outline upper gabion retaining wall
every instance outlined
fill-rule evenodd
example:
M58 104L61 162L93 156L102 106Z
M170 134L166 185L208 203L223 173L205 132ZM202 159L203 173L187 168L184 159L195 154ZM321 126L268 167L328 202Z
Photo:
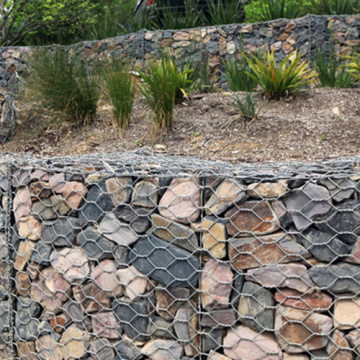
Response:
M8 157L1 168L0 257L0 307L1 357L6 358L48 360L68 359L135 360L142 359L161 360L194 359L200 360L353 359L360 355L360 239L360 158L314 164L245 164L235 167L225 163L159 156L143 153L50 159Z

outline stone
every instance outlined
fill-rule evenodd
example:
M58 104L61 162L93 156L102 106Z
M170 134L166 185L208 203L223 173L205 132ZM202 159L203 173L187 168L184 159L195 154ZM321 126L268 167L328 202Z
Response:
M322 266L316 266L312 267L308 270L308 274L313 282L319 287L328 289L326 290L333 293L343 293L350 292L356 294L360 291L360 266L346 263L340 263L338 264Z
M256 331L260 332L267 331L272 331L274 326L274 312L273 314L274 299L272 293L259 285L251 282L245 282L240 299L238 310L239 321Z
M39 240L41 237L42 232L41 229L41 223L35 218L31 216L31 217L20 218L18 225L18 232L20 237L35 241Z
M345 336L345 334L340 331L336 329L331 335L331 339L327 346L326 350L328 354L331 358L333 360L353 360L354 356L351 350L350 345L348 341ZM347 348L349 350L344 350Z
M85 252L91 261L92 260L100 261L104 259L112 258L116 245L112 242L104 237L93 227L88 227L82 231L76 236L77 245L81 247Z
M190 290L186 288L174 287L169 287L165 288L161 287L156 287L155 290L156 308L156 312L163 318L170 321L174 319L177 310L181 307L183 303L191 299L191 295Z
M88 190L85 185L84 183L75 181L69 181L64 183L61 189L55 190L55 192L61 194L64 200L67 207L73 210L78 210L85 197L88 192Z
M226 256L226 243L227 237L225 223L221 220L220 220L215 217L210 217L208 216L203 218L201 226L203 232L202 235L202 242L204 249L208 250L214 258L221 259Z
M330 309L333 303L332 297L325 293L319 291L308 294L304 294L295 290L285 288L280 290L275 293L275 301L283 305L300 309L305 310L326 311Z
M115 350L117 355L116 360L120 360L125 359L123 360L131 359L138 360L136 359L141 359L142 355L140 349L132 342L130 342L123 340L114 345Z
M41 311L41 305L31 299L23 297L17 297L16 309L17 309L15 316L15 341L21 340L25 341L34 340L39 336L38 328L39 322L38 317Z
M180 342L184 342L184 348L186 356L192 357L198 354L199 350L200 342L198 334L198 315L196 310L190 304L183 307L178 310L175 317L174 326L175 332L177 336L177 340Z
M107 191L108 192L114 206L116 207L122 204L129 203L132 191L132 177L117 177L115 178L106 179L105 183Z
M231 239L228 244L228 249L230 262L234 268L238 270L254 268L264 265L270 265L290 262L310 257L310 253L303 247L294 241L293 237L282 232L270 235L245 238Z
M307 228L311 225L311 221L317 216L323 215L329 212L331 208L331 196L328 190L324 186L320 186L309 182L300 189L296 189L286 195L283 199L287 209L290 214L297 229L301 231Z
M316 226L322 231L334 235L339 239L347 244L351 244L356 243L357 237L360 233L360 229L359 225L360 221L360 204L358 200L348 200L343 203L338 205L333 209L323 216L316 218Z
M52 193L48 183L43 181L38 181L31 183L28 187L28 191L31 197L31 200L34 201L41 199L45 199L51 196Z
M20 242L19 247L17 251L16 257L13 265L16 270L21 271L25 268L31 257L36 245L34 242L27 240Z
M198 248L198 240L196 235L194 231L187 226L169 220L157 214L152 214L151 218L153 225L153 234L162 239L187 250L194 253Z
M131 201L132 205L144 207L148 208L152 208L157 207L159 196L158 198L159 180L156 178L147 178L147 179L140 181L135 185Z
M202 327L229 327L233 326L236 322L237 321L237 317L236 312L232 309L223 309L219 310L215 310L208 312L202 312L202 314L201 323Z
M123 269L118 270L116 273L116 277L121 285L125 288L125 295L133 301L146 292L147 284L147 279L142 273L137 270L135 266L130 266L130 267Z
M218 308L225 308L229 306L233 280L234 276L233 272L231 270L230 265L218 262L211 258L205 265L202 271L200 283L201 292L201 299L202 305L205 310L210 310Z
M149 320L149 316L148 303L146 299L143 299L136 302L129 302L122 300L115 299L112 304L112 306L116 319L127 336L135 341L144 341L146 337L145 333L148 328Z
M120 246L118 244L118 247L117 245L113 254L114 260L115 258L116 267L119 269L128 267L130 261L129 258L129 254L130 250L128 247Z
M75 301L71 300L70 300L64 304L62 309L64 313L64 315L70 319L77 327L85 330L90 331L92 330L91 323L90 319L86 312L84 315L83 312L81 308L80 309L80 304ZM88 301L87 298L86 301Z
M173 339L175 338L175 334L172 322L167 321L160 317L161 316L156 316L150 319L149 318L148 330L147 332L151 338L168 338Z
M315 257L321 261L326 262L332 262L350 253L351 247L347 245L337 238L331 235L317 230L312 227L302 235L302 242L305 248Z
M18 169L13 174L12 179L12 183L13 187L17 188L25 186L31 181L31 173L29 172L31 171Z
M167 286L178 287L194 287L198 284L200 264L198 259L187 251L149 234L148 236L144 236L136 242L130 254L130 261L142 274Z
M20 296L27 297L29 296L30 282L27 273L17 272L15 276L15 285L17 292Z
M268 333L260 334L244 325L240 325L228 330L223 342L224 354L234 360L245 360L243 359L252 360L262 359L271 360L282 360L282 352L273 335Z
M134 206L128 205L124 205L118 207L114 212L115 216L119 219L124 221L128 223L133 230L139 234L144 234L151 226L151 222L149 217L154 210L153 208L145 208Z
M35 341L31 341L23 342L20 341L16 343L17 355L18 355L20 360L38 360L35 349Z
M288 353L293 353L295 354L325 348L329 340L329 335L333 326L332 318L328 316L307 311L283 306L278 306L275 312L275 335L280 346Z
M277 199L283 196L287 193L288 189L287 188L287 182L283 180L280 180L280 181L272 183L266 182L257 183L253 183L248 186L247 191L248 195L252 197L257 199L261 199L268 198Z
M23 187L18 189L15 196L13 201L13 205L15 220L17 222L22 218L30 215L31 211L32 204L31 195L26 187Z
M360 237L358 237L349 255L346 259L346 261L352 263L356 264L360 264Z
M63 173L56 173L48 179L49 185L52 190L56 192L59 192L64 187L65 181L65 174Z
M120 326L115 318L114 314L111 310L110 312L104 312L96 314L91 318L91 322L93 331L92 330L93 335L102 338L115 339L119 339L121 336L122 330Z
M360 330L356 329L351 331L346 335L346 338L350 343L353 349L358 353L359 353L360 347Z
M198 218L200 214L201 198L201 192L200 179L196 178L177 178L172 181L169 187L160 200L158 209L161 215L167 219L176 221L183 224L189 224L195 222Z
M31 262L28 266L27 269L27 273L30 279L33 280L37 280L39 277L40 272L42 268L43 267L35 263Z
M63 356L61 346L51 335L46 335L38 338L35 343L36 348L36 352L40 358L40 359L45 360L63 360Z
M89 223L99 223L101 219L106 212L111 211L114 205L110 196L107 191L106 185L104 182L100 182L93 185L88 192L86 196L85 202L78 212L80 221L85 225Z
M117 271L116 266L114 261L108 259L100 262L94 269L91 273L90 277L94 282L101 290L105 292L108 297L115 297L119 296L123 294L123 288L119 282L117 276Z
M270 288L282 288L287 287L296 290L300 292L306 292L315 286L314 285L309 276L308 271L309 271L304 265L300 264L280 264L278 265L270 266L248 270L245 279L251 281L255 282L265 287Z
M52 220L65 215L70 211L70 207L66 203L62 197L56 196L51 196L50 198L44 199L40 201L34 202L32 206L32 213L34 216L42 221L47 220Z
M354 328L358 328L360 324L360 297L354 297L350 294L348 295L342 294L335 299L334 306L334 314L333 312L334 325L337 329L342 330L350 330Z
M80 229L80 223L78 219L71 217L61 218L53 221L43 222L41 232L41 239L44 243L49 244L54 246L58 246L62 247L67 246L67 247L72 246L73 241L77 233Z
M92 283L87 284L73 287L73 291L74 299L78 302L83 310L87 313L91 313L96 312L102 310L110 309L111 304L110 299L106 296L106 292L100 289L96 284Z
M103 338L90 342L89 352L92 353L92 359L101 360L115 360L115 353L112 344L107 339Z
M117 219L113 213L108 213L110 214L106 214L102 220L98 229L101 234L106 238L114 242L119 245L126 246L130 245L137 241L139 237L131 228L128 224L122 223Z
M222 354L220 354L216 352L213 350L211 350L208 357L207 356L207 360L231 360L230 358Z
M69 323L70 319L70 317L65 314L59 314L57 315L56 315L51 319L49 324L54 331L58 333L62 333L65 329L66 325Z
M33 263L43 266L48 266L50 262L50 256L53 249L51 246L46 244L41 241L40 241L38 242L37 242L33 252L30 259Z
M51 254L50 259L51 264L56 271L63 275L64 278L70 283L76 283L84 281L88 277L90 273L90 268L89 259L86 254L82 249L78 248L62 248L61 250L55 251Z
M226 329L205 329L202 331L201 338L201 351L204 353L208 353L213 350L217 350L222 348L223 339L226 333Z
M83 357L86 353L89 345L90 335L85 331L76 327L75 325L71 325L70 327L66 329L61 338L60 343L63 344L62 353L65 360L75 358L79 358Z
M336 202L340 202L344 200L348 199L352 197L355 191L355 186L356 184L352 181L346 178L329 178L325 179L321 179L318 183L324 186L329 190L332 200Z
M183 353L183 348L176 340L156 339L150 341L146 343L142 349L142 353L147 356L153 360L176 360L180 359Z
M246 187L241 184L237 181L233 179L225 179L217 188L213 193L208 201L205 205L205 211L207 215L220 215L224 212L230 207L242 201L246 198Z
M237 206L224 214L227 221L227 231L229 235L239 237L247 237L257 235L261 236L273 233L280 229L280 221L277 215L274 211L269 202L265 201L247 201L237 205Z
M309 360L309 357L307 355L301 354L291 354L283 353L283 360ZM312 358L314 360L318 358Z

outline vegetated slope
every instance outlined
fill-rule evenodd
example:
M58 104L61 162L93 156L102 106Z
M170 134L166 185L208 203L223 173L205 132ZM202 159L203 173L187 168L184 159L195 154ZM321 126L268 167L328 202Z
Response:
M39 104L31 104L19 103L21 124L17 127L14 140L0 147L0 152L30 152L43 156L56 156L76 154L122 152L136 149L140 146L148 147L158 152L180 155L192 155L208 159L216 159L237 162L309 160L319 160L360 154L360 89L318 89L309 91L301 91L298 96L278 101L269 102L260 115L260 119L254 121L245 127L229 104L229 94L223 93L193 95L187 103L177 106L176 111L176 120L173 130L161 135L155 133L151 113L142 99L138 99L135 104L129 129L120 134L118 130L113 128L111 121L111 110L109 104L100 104L98 117L94 123L82 128L74 128L65 122L54 119L54 115L43 110Z

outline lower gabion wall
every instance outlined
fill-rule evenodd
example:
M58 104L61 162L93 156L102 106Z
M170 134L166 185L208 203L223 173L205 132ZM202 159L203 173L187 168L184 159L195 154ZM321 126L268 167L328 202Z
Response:
M133 360L208 359L214 360L337 359L356 359L360 352L360 203L359 198L360 158L312 165L294 164L232 166L224 163L201 162L195 159L168 158L147 154L130 153L125 155L53 159L5 158L0 181L2 192L0 267L0 330L2 334L0 348L3 359L54 360L66 359Z

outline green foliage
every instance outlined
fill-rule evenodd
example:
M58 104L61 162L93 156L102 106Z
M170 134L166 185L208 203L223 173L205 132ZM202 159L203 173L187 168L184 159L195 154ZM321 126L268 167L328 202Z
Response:
M203 18L203 23L207 26L231 24L243 22L244 16L244 9L241 1L235 0L208 0L208 15L201 14Z
M230 91L244 91L251 92L255 90L257 86L257 82L254 78L249 75L252 71L244 57L239 59L233 58L223 62L223 64L225 71L225 75L228 81Z
M243 54L254 74L249 73L249 76L256 80L263 90L268 98L278 99L291 94L296 94L303 87L312 82L316 74L313 70L309 69L307 61L300 62L302 56L297 54L297 50L291 53L277 66L274 51L266 53L263 60L253 55L249 57Z
M344 57L350 60L350 61L346 66L348 73L352 76L357 80L360 80L360 54L358 53L356 53L351 56L346 56Z
M136 85L130 66L128 62L124 63L117 61L112 64L106 64L103 71L103 78L105 83L106 89L112 104L115 123L119 128L124 128L129 126L132 109L135 97Z
M167 53L162 53L159 60L154 59L149 62L148 74L142 73L140 75L144 82L144 85L140 86L140 90L154 114L156 123L157 123L160 129L172 128L175 104L186 95L186 89L192 86L192 82L189 77L193 70L188 65L181 69L180 70L172 56Z
M360 0L310 0L315 14L322 15L333 15L352 14L356 14L360 12Z
M322 51L317 50L315 54L315 61L312 62L313 66L316 71L318 75L316 79L317 85L320 87L343 88L349 88L353 86L355 81L351 74L346 71L346 67L342 66L340 61L337 57L333 49L331 49L330 55L327 60L321 52Z
M257 119L261 109L259 101L252 93L246 93L245 96L239 95L233 96L231 97L232 101L230 104L240 116L243 120L247 122L252 120Z
M200 61L194 62L196 61L191 61L191 66L194 70L189 76L192 81L194 85L194 89L202 93L210 93L216 91L216 86L215 81L211 73L211 67L210 67L208 54L202 50Z
M96 76L90 74L85 63L78 58L70 56L68 51L61 48L57 48L52 52L45 50L39 50L29 58L30 74L26 81L26 87L31 95L43 101L45 106L53 110L67 115L68 120L78 125L83 125L89 122L95 117L97 109L97 104L100 94L98 83Z

